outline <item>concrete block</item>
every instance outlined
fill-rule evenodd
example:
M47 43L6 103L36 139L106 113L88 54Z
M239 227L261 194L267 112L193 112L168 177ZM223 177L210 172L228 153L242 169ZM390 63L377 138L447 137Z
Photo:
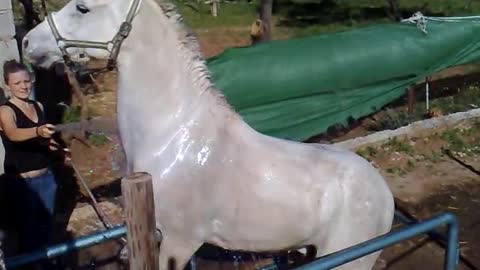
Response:
M15 30L13 13L11 9L0 9L0 40L8 40L13 38L15 34Z
M6 61L10 60L15 59L19 62L19 53L16 40L12 39L8 41L0 41L0 74L3 74L3 63ZM5 85L4 81L3 76L0 76L0 86L3 90Z
M0 0L0 13L3 10L9 9L10 11L12 8L12 1L10 0Z
M359 137L336 143L335 145L345 149L354 150L371 145L376 145L384 143L390 139L402 137L407 138L420 135L425 136L439 130L451 128L463 122L467 122L473 119L480 118L480 109L473 109L468 111L455 113L447 115L424 120L421 120L399 128L394 130L386 130L374 133L363 137Z

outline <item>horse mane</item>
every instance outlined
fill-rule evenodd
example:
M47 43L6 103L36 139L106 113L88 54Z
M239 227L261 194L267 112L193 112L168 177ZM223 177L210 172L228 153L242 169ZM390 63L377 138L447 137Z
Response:
M167 0L153 0L162 10L165 15L175 28L178 35L178 38L180 49L188 55L192 57L192 59L188 64L188 70L192 71L195 81L201 82L200 86L202 89L202 93L207 92L211 93L217 100L219 104L231 109L233 108L231 106L227 101L223 93L214 87L214 84L211 79L211 76L204 57L201 51L200 44L195 33L184 22L183 18L179 12L176 5Z

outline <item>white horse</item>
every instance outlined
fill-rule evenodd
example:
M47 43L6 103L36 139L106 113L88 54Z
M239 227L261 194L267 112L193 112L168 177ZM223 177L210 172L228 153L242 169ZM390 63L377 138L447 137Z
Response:
M266 136L255 131L230 107L211 81L196 39L187 31L173 5L157 0L144 0L142 4L135 0L73 0L55 14L52 23L43 22L27 34L23 41L24 51L32 63L45 67L62 60L62 55L51 29L67 39L105 41L113 37L128 14L137 15L126 20L132 22L132 30L121 46L118 56L118 77L117 100L118 124L122 143L126 153L128 172L149 172L153 177L154 194L157 224L163 235L159 257L160 269L166 269L168 260L175 260L176 269L182 269L193 254L205 242L231 250L244 250L253 252L291 250L313 245L318 251L317 256L337 251L388 232L391 228L394 209L393 197L383 178L370 163L352 152L325 145L299 143ZM343 265L340 269L371 270L379 252ZM84 52L91 57L106 59L110 54L106 50L86 48ZM73 57L81 51L77 48L70 48L66 51Z

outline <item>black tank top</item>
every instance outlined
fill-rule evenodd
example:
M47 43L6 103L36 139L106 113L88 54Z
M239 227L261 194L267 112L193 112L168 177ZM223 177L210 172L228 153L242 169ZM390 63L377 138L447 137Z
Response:
M5 134L3 130L0 133L5 149L4 170L6 174L18 174L34 170L37 170L45 168L49 165L50 152L48 148L48 143L49 139L38 137L19 142L11 141ZM15 105L9 101L8 101L3 105L11 107L16 116L16 124L18 128L30 128L40 126L46 124L45 116L36 101L28 101L33 104L38 116L38 123L36 123L31 120Z

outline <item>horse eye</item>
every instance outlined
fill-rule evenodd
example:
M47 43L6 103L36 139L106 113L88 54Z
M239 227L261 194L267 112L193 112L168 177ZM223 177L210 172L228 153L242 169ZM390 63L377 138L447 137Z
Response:
M89 12L90 11L86 6L82 5L77 5L76 8L80 13L85 14Z

